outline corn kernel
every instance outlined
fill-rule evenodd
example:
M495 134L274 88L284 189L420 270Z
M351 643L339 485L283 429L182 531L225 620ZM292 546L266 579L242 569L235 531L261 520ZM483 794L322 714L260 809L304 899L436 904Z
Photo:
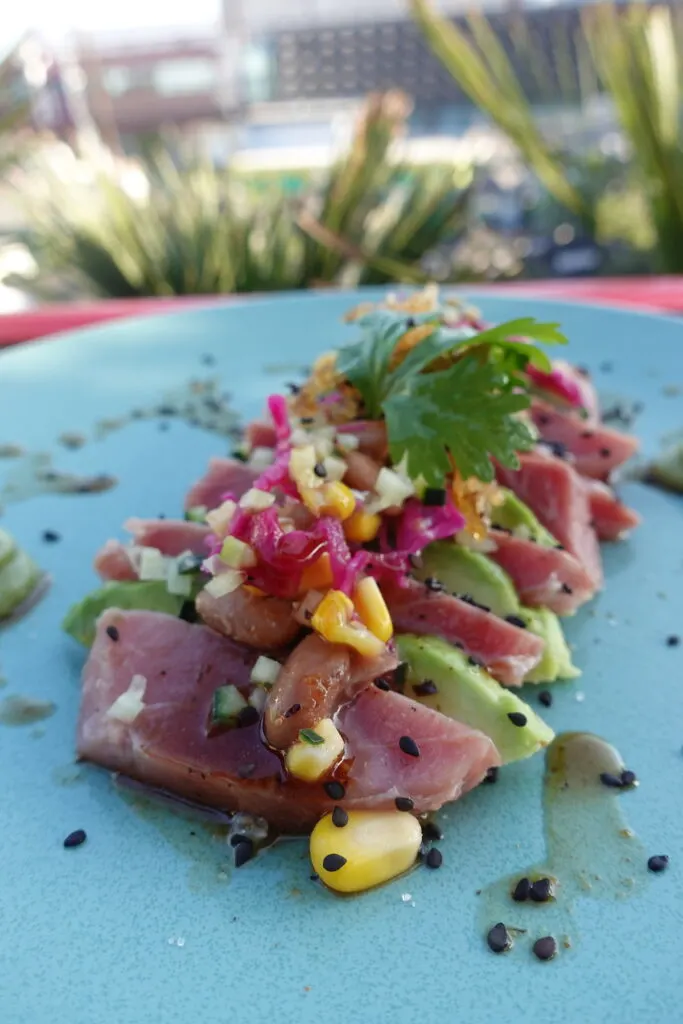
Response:
M311 589L317 590L326 589L332 586L333 580L329 554L324 553L314 562L305 568L301 577L300 590L304 593Z
M285 758L285 765L287 770L291 775L304 781L315 782L328 773L344 752L344 741L331 719L323 719L313 727L313 732L318 734L323 739L323 743L312 743L304 739L298 739L287 751Z
M381 523L381 516L370 514L358 507L349 518L344 522L344 531L346 540L357 543L365 543L374 539L378 533Z
M356 500L350 488L339 481L334 481L325 484L322 489L323 502L319 508L319 514L330 515L343 521L351 517L355 509Z
M370 632L362 623L351 621L354 610L353 602L343 592L330 589L320 603L311 620L311 627L328 641L345 645L352 648L365 657L379 656L384 649L384 642Z
M348 893L363 891L388 881L410 869L416 861L422 838L419 822L412 814L398 811L352 811L348 812L348 823L340 828L333 824L331 815L325 815L316 825L310 837L310 855L313 868L325 884L336 891Z
M354 591L353 602L357 613L361 621L370 631L374 635L385 643L390 639L393 633L393 624L385 601L377 583L373 577L367 576L360 580Z

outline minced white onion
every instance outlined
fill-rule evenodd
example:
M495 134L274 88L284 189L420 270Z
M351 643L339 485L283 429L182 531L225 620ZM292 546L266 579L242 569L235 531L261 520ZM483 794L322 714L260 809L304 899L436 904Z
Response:
M140 557L138 575L140 580L146 581L155 580L162 580L166 579L167 571L167 559L157 549L149 547L142 547L140 550Z
M239 506L243 509L250 511L259 511L264 510L272 506L275 502L275 496L265 491L255 488L251 488L239 499Z
M177 558L170 560L167 571L166 582L167 589L169 593L177 596L190 597L192 590L192 578L190 574L186 573L184 574L179 572L179 562L187 556L185 552Z
M343 451L350 451L358 449L360 445L360 441L358 437L351 433L337 433L335 441L336 447Z
M143 699L147 682L144 676L135 674L132 678L128 689L115 700L107 711L107 716L128 724L133 722L144 707Z
M406 500L415 493L414 485L409 478L400 474L394 470L382 467L379 472L374 490L377 497L371 497L364 509L370 514L376 514L392 506L402 506Z
M329 455L322 460L326 471L326 479L329 481L338 481L343 479L347 469L347 464L345 460L333 455Z
M259 446L253 449L247 461L248 466L255 469L264 469L271 465L275 459L275 454L273 449Z
M267 700L268 695L266 689L262 687L256 686L249 695L248 700L248 704L256 709L259 713L263 711Z
M280 670L281 666L279 662L265 656L259 656L252 669L250 679L252 683L263 685L272 685L275 681Z
M220 537L224 536L229 528L230 522L237 506L234 501L228 499L222 503L219 507L208 512L206 516L206 521L213 533Z
M208 581L204 589L213 597L219 598L235 591L242 583L244 579L244 574L233 569L229 569L220 573Z

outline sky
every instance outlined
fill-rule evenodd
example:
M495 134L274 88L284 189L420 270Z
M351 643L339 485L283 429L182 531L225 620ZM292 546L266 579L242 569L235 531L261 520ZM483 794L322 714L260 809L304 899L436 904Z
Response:
M219 0L120 0L99 3L87 0L24 0L20 3L5 1L0 19L0 50L7 50L27 29L37 29L50 39L59 39L74 29L93 32L165 26L209 25L218 18Z

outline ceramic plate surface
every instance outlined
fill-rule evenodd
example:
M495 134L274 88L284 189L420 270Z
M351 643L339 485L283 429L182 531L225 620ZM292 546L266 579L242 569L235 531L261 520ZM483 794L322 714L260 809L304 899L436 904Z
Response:
M57 471L114 475L119 485L96 495L45 494L6 504L0 521L54 578L48 596L24 620L0 633L0 671L8 681L0 696L18 694L55 701L56 713L36 726L0 727L0 1021L4 1024L206 1024L271 1021L281 1024L370 1024L457 1021L463 1024L573 1022L661 1024L682 1020L683 852L683 647L666 647L666 636L683 632L682 500L634 482L623 485L622 496L642 513L645 525L626 543L604 548L607 589L567 625L582 679L554 687L554 705L543 714L554 728L595 731L615 744L642 781L638 790L620 797L625 815L649 854L670 854L668 872L649 876L643 859L632 865L638 891L631 899L600 899L598 885L572 908L569 948L552 964L535 961L530 943L547 932L541 907L532 933L519 936L510 955L495 957L483 943L480 889L543 858L542 757L505 768L496 786L483 786L445 812L442 870L421 870L361 898L338 899L311 883L305 842L287 842L236 872L230 869L225 846L200 827L165 810L142 811L119 794L104 771L72 765L82 652L59 629L66 608L95 585L92 554L130 516L179 515L184 494L214 453L226 452L230 442L175 418L161 431L158 417L138 419L96 438L96 424L158 405L166 395L216 376L244 419L261 412L265 397L321 352L353 336L340 317L359 295L295 297L102 326L0 354L0 442L50 454ZM601 391L645 403L635 427L647 454L658 450L662 436L683 427L683 323L638 314L530 300L481 297L485 317L499 321L525 314L560 321L571 339L570 359L591 369ZM0 459L0 489L19 475L23 460ZM85 846L63 850L63 837L78 827L89 833ZM85 434L89 443L72 451L56 440L66 431ZM62 541L48 545L41 539L45 528L59 532Z

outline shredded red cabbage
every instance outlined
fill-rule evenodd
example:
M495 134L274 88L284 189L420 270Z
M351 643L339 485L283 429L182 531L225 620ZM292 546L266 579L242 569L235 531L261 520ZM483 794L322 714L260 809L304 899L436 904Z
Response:
M274 394L268 397L267 404L275 429L278 444L288 441L291 433L286 400L282 395Z
M555 368L548 374L532 364L528 364L526 371L532 382L539 387L552 393L574 406L580 406L584 405L582 392L578 382L558 368Z
M396 531L396 550L405 554L417 554L432 541L450 538L465 526L465 519L448 494L446 504L442 506L427 506L416 499L409 499L405 504L402 514L398 520Z

